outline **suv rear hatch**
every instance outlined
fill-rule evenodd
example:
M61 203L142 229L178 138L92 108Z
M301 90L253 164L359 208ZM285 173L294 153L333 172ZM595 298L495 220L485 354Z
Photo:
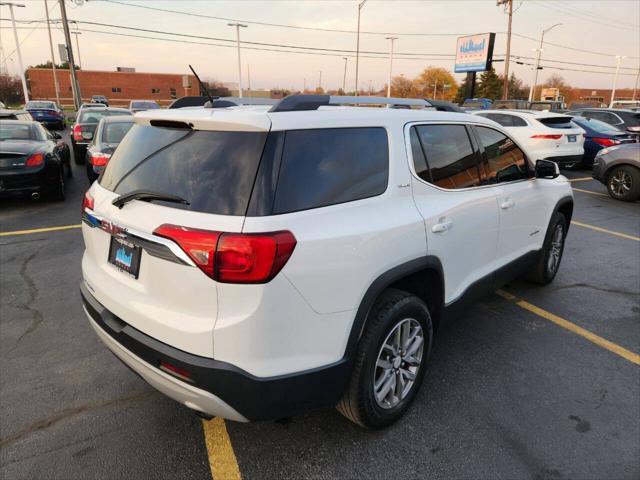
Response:
M583 148L584 140L584 131L571 121L572 117L565 115L559 116L551 116L535 118L535 120L539 122L549 129L551 129L546 132L534 135L533 137L543 141L545 146L550 147L556 147L555 155L570 154L575 154Z
M139 118L120 144L101 177L87 193L83 206L83 232L86 248L83 260L83 275L89 289L99 302L126 323L162 342L196 355L213 357L213 330L218 310L217 287L212 265L221 232L241 232L270 124L266 114L243 125L231 112L216 112L215 118L184 121ZM114 206L114 200L132 192L133 199Z

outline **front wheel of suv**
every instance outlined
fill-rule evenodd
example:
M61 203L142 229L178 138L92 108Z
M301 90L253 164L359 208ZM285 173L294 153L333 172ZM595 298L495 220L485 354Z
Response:
M528 273L527 277L531 282L541 284L548 284L553 280L559 268L563 253L565 240L568 227L566 217L561 213L557 211L552 217L542 249L535 263Z
M404 291L390 289L383 294L370 313L366 326L359 344L349 384L337 408L343 415L355 423L367 428L381 428L389 425L399 419L406 411L417 394L423 379L431 349L433 329L429 311L424 302L417 297Z

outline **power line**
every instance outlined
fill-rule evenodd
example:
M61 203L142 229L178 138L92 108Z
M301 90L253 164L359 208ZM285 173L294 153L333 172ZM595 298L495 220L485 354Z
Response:
M302 26L286 24L273 23L208 15L182 11L129 3L117 0L101 0L109 3L168 13L183 15L194 17L212 19L224 21L239 22L257 25L281 28L338 33L343 33L356 34L355 30L338 29ZM448 37L448 36L455 37L469 35L468 33L433 33L411 32L391 32L369 31L361 31L360 34L392 36L412 36L435 37L439 36ZM548 45L589 54L612 57L614 54L583 49L547 42ZM538 43L538 39L520 34L512 33L512 35ZM502 35L506 34L506 32L495 32ZM636 59L640 57L634 57L628 56L628 58Z
M565 4L559 4L556 2L542 2L534 0L537 3L546 7L554 9L563 13L578 17L580 19L589 22L614 28L623 28L635 31L639 30L640 26L623 22L618 19L614 19L582 9L578 10L572 8Z

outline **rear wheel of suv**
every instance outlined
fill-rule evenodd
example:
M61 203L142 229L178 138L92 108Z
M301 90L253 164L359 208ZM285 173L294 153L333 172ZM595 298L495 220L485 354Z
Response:
M528 280L540 284L548 284L553 280L559 268L562 257L567 230L567 221L564 215L557 211L552 217L542 249L535 263L527 275Z
M611 197L618 200L627 201L633 201L640 198L640 170L630 165L622 165L614 168L608 176L606 186Z
M398 290L390 289L383 294L370 313L365 330L359 344L350 381L343 397L336 407L341 413L355 423L367 428L381 428L389 425L399 419L409 407L419 389L423 379L431 349L433 329L429 311L424 302L414 295Z

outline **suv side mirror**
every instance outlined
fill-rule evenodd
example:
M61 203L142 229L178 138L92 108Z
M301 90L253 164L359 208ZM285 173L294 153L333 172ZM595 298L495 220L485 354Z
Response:
M58 140L62 139L62 137L59 133L55 132L51 132L52 137L57 140Z
M549 178L551 179L556 178L560 175L560 171L557 163L549 160L537 160L535 167L535 174L536 178Z

